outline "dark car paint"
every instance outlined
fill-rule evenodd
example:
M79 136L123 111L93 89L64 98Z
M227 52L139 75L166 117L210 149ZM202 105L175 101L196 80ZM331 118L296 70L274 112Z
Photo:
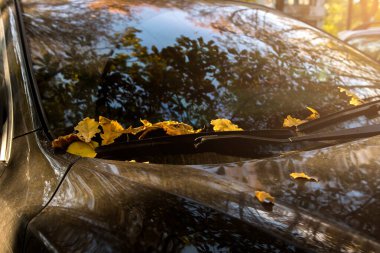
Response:
M280 252L302 250L303 246L309 251L333 251L378 252L380 248L378 235L379 225L377 218L379 198L379 136L318 150L286 154L280 157L229 164L176 166L170 165L141 164L95 159L81 159L68 155L54 153L38 120L28 77L21 72L20 68L27 69L22 50L12 43L19 40L19 29L15 23L8 23L7 51L12 79L12 89L17 120L11 158L7 164L0 164L3 171L0 180L0 245L3 252L26 250L30 252L83 250L96 251L126 250L173 251L187 246L192 250L194 245L227 247L234 251L242 251L245 241L252 248L266 247L270 251L281 245ZM278 199L272 210L268 210L254 199L253 194L256 189L271 191ZM293 171L306 170L320 179L320 183L306 182L293 182L288 175ZM10 19L15 15L14 5L8 1L8 6L2 9L2 13L12 12ZM70 171L65 175L72 164Z
M5 37L3 39L6 47L2 47L4 59L8 60L4 65L4 71L9 71L9 80L12 88L14 123L11 157L7 163L0 163L0 228L1 234L0 238L1 252L22 251L27 224L30 220L41 211L53 195L69 165L79 158L68 155L62 155L56 156L49 147L49 141L40 129L39 117L36 113L30 86L22 48L20 44L19 30L15 8L13 1L1 1L1 11Z
M191 165L185 166L173 165L141 164L95 159L81 159L71 169L68 176L49 205L31 222L30 227L36 237L43 240L36 232L41 233L46 241L51 242L48 247L59 251L70 251L82 249L90 249L99 243L100 250L105 244L109 249L122 250L140 249L145 252L154 244L158 250L164 242L161 238L163 233L176 240L185 235L189 243L199 249L205 245L212 246L221 242L220 238L213 238L207 232L214 220L210 214L210 224L203 224L204 232L192 224L191 219L178 223L188 227L187 231L172 225L185 211L178 207L178 201L194 202L229 215L270 233L305 248L309 251L326 252L338 252L348 248L354 252L375 252L379 249L378 219L372 215L379 212L377 187L379 179L376 163L366 164L367 160L352 160L350 156L363 152L369 157L379 155L379 137L319 150L290 154L275 158L217 165ZM255 200L254 189L267 190L274 193L278 199L272 210L268 210ZM289 172L303 170L304 165L309 173L318 177L321 182L295 182L289 178ZM59 231L66 226L57 222L53 225L45 220L57 220L63 215L70 218L68 231ZM159 219L151 223L151 216L159 210L169 215L163 221ZM217 234L226 229L225 224L218 224L213 230ZM155 228L161 232L150 234L149 240L145 238L147 230ZM244 247L237 247L240 241L235 238L236 244L232 251L244 252ZM364 190L360 183L351 183L358 178L368 183ZM349 192L358 191L359 196L348 197ZM197 236L200 232L206 239L198 241ZM252 230L251 240L254 245L255 234ZM87 240L79 239L75 235L88 238ZM108 231L112 231L110 235L102 236ZM254 249L247 244L246 249Z

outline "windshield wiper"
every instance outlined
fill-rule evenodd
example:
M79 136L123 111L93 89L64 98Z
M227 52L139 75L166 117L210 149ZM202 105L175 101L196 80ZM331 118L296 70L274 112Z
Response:
M320 118L303 124L298 126L298 130L302 132L309 132L318 129L350 119L358 116L365 115L371 115L377 114L380 110L380 100L375 100L377 101L368 102L364 104L343 110L324 116Z
M220 132L207 132L195 134L149 138L140 140L132 140L134 141L116 143L109 145L96 148L97 157L108 159L133 159L137 156L156 155L167 155L204 152L204 150L195 147L195 140L200 137L213 135L222 136L234 135L235 136L254 136L258 138L287 139L297 135L294 131L286 129L263 130Z
M380 124L372 125L348 129L338 130L330 132L326 132L320 133L310 134L302 136L296 136L290 137L286 139L278 138L269 138L253 136L243 135L224 135L226 136L214 135L202 136L196 139L195 140L195 147L200 148L203 146L212 144L215 145L229 145L234 143L249 144L255 145L260 144L289 144L303 142L336 140L361 138L368 137L380 134Z

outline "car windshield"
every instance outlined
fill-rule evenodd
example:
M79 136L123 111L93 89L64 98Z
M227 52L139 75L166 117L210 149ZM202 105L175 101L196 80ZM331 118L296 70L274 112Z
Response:
M281 128L286 115L303 118L311 114L305 107L310 106L320 112L321 116L351 107L348 96L337 88L342 87L355 94L364 101L374 100L380 96L380 66L330 36L312 27L266 8L253 5L226 1L120 0L93 0L89 1L73 0L41 1L23 0L24 21L31 54L34 73L49 126L54 134L60 135L72 132L74 126L85 117L96 117L100 115L117 120L126 127L140 124L140 119L146 119L152 122L171 120L184 122L198 128L209 126L210 120L217 118L228 118L245 130ZM362 119L360 125L373 124L369 119Z

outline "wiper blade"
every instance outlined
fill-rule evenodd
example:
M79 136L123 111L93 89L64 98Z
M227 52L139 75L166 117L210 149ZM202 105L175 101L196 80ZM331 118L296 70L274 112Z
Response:
M307 122L303 124L298 126L298 130L302 132L306 132L318 129L350 119L358 116L376 113L380 112L380 99L375 101L369 102L361 105L350 108L337 112L327 115L315 120Z
M330 140L353 139L373 136L380 134L380 124L367 126L340 130L324 133L309 134L307 135L290 137L286 139L270 138L242 135L228 135L222 136L212 135L199 137L194 141L196 142L195 147L200 148L205 145L216 144L220 145L224 144L228 146L229 144L236 143L257 145L258 144L288 144L311 141L326 141Z
M254 136L258 138L286 139L295 136L295 132L287 129L274 129L270 130L236 131L204 133L192 134L187 135L169 136L150 138L126 142L122 142L96 148L97 157L108 159L133 159L138 156L155 155L194 153L203 152L205 150L197 149L194 144L196 139L202 136L211 136L209 135L226 136L230 135L239 136Z

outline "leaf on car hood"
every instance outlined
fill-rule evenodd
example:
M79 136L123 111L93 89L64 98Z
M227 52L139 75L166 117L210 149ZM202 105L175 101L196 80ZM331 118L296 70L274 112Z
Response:
M304 179L314 181L318 182L317 181L319 180L315 177L311 177L302 172L301 173L295 172L291 173L290 176L294 179Z
M255 197L262 203L263 203L270 204L268 203L274 204L275 198L268 193L264 191L255 191Z
M52 147L56 149L64 149L72 143L72 142L80 140L79 139L79 137L75 134L68 134L70 135L61 136L56 139L52 141Z
M80 122L78 124L74 129L78 132L77 135L81 140L87 143L91 142L91 140L96 134L100 132L99 125L99 123L93 119L87 117Z
M99 123L102 128L103 132L100 135L102 139L102 146L107 145L114 143L114 140L119 137L124 133L126 132L124 128L117 121L113 120L111 120L102 116L99 116Z
M230 131L242 131L244 130L237 125L232 123L230 120L226 119L214 119L216 120L211 120L211 125L213 125L213 129L215 132Z
M95 152L95 148L99 146L98 142L92 141L88 143L80 141L77 141L70 144L67 149L66 152L83 157L93 158L96 157L97 153Z
M357 95L352 92L347 90L347 89L340 87L337 88L341 91L339 92L344 92L348 97L352 97L351 98L349 102L349 104L356 106L360 105L364 103L364 101L360 99Z

